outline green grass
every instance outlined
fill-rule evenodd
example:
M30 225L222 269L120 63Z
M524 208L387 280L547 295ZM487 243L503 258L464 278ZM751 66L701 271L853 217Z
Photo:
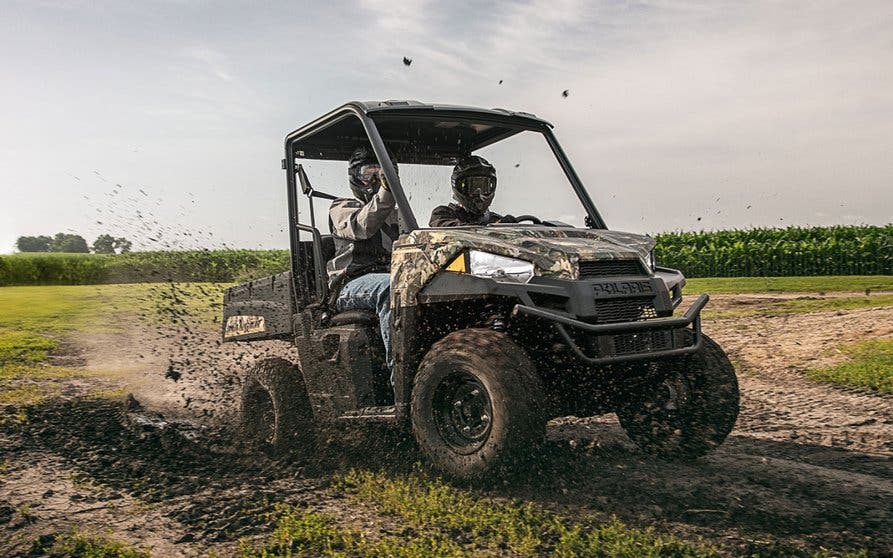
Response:
M307 557L319 556L373 558L384 557L405 558L428 557L449 558L470 556L457 544L443 534L437 535L395 536L389 535L369 540L361 531L340 527L334 518L328 515L289 507L280 507L275 529L266 544L258 548L243 546L238 556L242 558Z
M121 326L120 318L125 314L136 315L150 321L165 320L172 322L190 320L202 325L209 326L218 320L224 284L163 284L76 286L18 287L0 287L0 365L11 363L37 363L45 361L49 352L58 347L61 338L74 331L114 331Z
M887 275L877 276L823 276L801 277L747 277L725 278L696 278L688 279L685 289L686 294L710 293L715 294L776 293L796 292L809 293L854 292L863 292L867 289L874 291L893 291L893 276Z
M675 536L658 534L652 529L634 529L613 518L606 521L582 522L548 511L537 505L477 496L469 491L456 488L420 472L397 478L365 471L353 471L335 481L333 490L352 504L371 513L390 517L395 525L378 530L380 534L368 535L356 528L343 526L331 515L284 505L277 508L274 532L259 546L242 545L239 558L309 557L318 556L370 558L380 556L409 557L552 556L561 558L662 557L711 557L723 555L720 550L701 541L687 541ZM749 557L772 556L864 558L868 554L864 551L844 553L827 551L812 552L796 546L785 546L782 550L753 540L747 552Z
M58 391L45 388L47 387L30 384L20 386L9 386L0 384L0 405L17 405L24 406L37 404L49 395L55 395Z
M213 329L221 321L223 292L231 283L162 283L160 284L119 285L100 287L105 290L115 287L127 289L140 294L129 299L130 311L135 311L144 319L154 323L179 324L187 323Z
M39 336L26 331L19 331L8 328L0 328L0 363L17 362L41 362L45 361L50 350L56 347L56 342L52 339L45 336Z
M104 537L88 536L75 531L70 534L58 536L50 540L37 540L34 544L29 555L42 556L49 558L149 558L150 554L146 551L134 548L119 541Z
M50 352L58 348L62 339L75 330L86 327L96 306L95 294L91 288L63 287L44 288L26 287L22 288L0 288L0 404L21 405L33 405L58 393L58 387L50 380L78 375L78 371L69 368L49 366L47 362ZM39 385L31 382L38 379L47 381Z
M834 384L866 388L882 394L893 394L893 339L875 339L861 342L841 347L841 351L847 356L847 360L831 367L811 370L807 373L813 379Z
M658 534L650 529L642 530L628 527L616 519L592 525L571 521L531 503L518 503L477 497L470 492L451 487L438 478L431 478L421 472L402 478L390 478L381 473L359 472L354 471L339 479L335 487L353 501L396 517L401 524L419 533L448 534L450 539L460 544L465 555L472 556L482 553L500 555L508 551L519 556L537 556L546 555L564 557L588 556L621 557L644 556L704 557L718 555L715 549L701 542L689 542L673 536Z
M29 287L0 288L0 365L11 363L36 363L46 360L48 352L58 346L58 339L61 334L85 326L84 320L95 306L95 289L79 287L55 287L51 288Z
M815 299L809 298L761 302L756 306L746 306L726 310L712 311L709 305L702 315L708 319L715 319L736 318L760 316L776 316L805 313L860 309L887 306L893 306L893 295L863 296L856 297L839 297Z
M0 403L30 405L55 394L53 381L45 382L39 390L32 384L22 384L21 380L52 380L83 374L79 369L50 365L49 356L53 351L59 349L63 341L75 333L116 333L133 324L136 317L148 323L210 327L219 319L223 285L215 284L161 284L24 287L0 287Z
M102 300L94 287L10 287L0 289L0 380L26 376L44 378L71 375L70 370L45 365L50 352L58 348L62 339L73 331L85 329L96 317L102 305ZM26 402L35 400L29 395L31 388L27 386L5 388L3 397L10 402L17 400Z

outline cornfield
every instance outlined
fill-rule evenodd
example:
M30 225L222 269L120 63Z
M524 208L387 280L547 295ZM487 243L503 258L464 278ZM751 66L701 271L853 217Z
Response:
M681 270L688 277L798 276L835 275L893 275L893 223L885 226L848 226L772 229L764 228L707 232L677 232L656 235L655 257L659 265Z

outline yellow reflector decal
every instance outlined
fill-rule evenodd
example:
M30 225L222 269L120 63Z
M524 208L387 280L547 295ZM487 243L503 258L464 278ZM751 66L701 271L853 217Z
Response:
M462 253L454 259L445 269L449 271L461 273L467 273L466 257L464 253Z

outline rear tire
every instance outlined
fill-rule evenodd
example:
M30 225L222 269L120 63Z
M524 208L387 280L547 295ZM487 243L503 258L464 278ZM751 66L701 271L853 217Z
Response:
M703 344L700 351L684 357L648 364L641 374L633 378L617 411L620 424L635 443L645 451L667 459L694 459L712 450L723 442L734 426L739 412L739 389L734 368L722 348L710 338L702 334Z
M510 466L513 458L537 445L544 439L546 418L543 413L543 388L534 366L523 350L506 334L487 329L466 329L451 333L433 345L420 364L412 392L411 415L413 433L423 453L436 469L460 479L475 479L483 476L502 466Z
M299 447L307 448L313 441L313 427L312 412L300 369L292 363L282 358L270 358L257 363L248 372L243 386L241 402L241 423L243 436L253 447L272 453L279 453Z

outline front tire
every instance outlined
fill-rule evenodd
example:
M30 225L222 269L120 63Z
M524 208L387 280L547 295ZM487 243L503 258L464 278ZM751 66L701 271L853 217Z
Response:
M241 402L241 423L243 436L252 446L270 453L280 453L299 447L306 447L313 439L312 412L300 369L292 363L282 358L270 358L257 363L248 372L243 386Z
M541 411L543 404L543 388L534 366L523 350L506 334L487 329L466 329L451 333L433 345L422 361L414 383L411 406L412 430L421 450L436 469L460 479L472 479L481 477L501 466L509 465L512 458L540 443L544 439L546 418Z
M739 389L734 368L722 348L710 338L702 334L703 342L701 350L685 357L652 363L633 379L618 407L617 414L621 425L633 441L646 452L668 459L694 459L712 450L723 442L734 426L739 412Z

